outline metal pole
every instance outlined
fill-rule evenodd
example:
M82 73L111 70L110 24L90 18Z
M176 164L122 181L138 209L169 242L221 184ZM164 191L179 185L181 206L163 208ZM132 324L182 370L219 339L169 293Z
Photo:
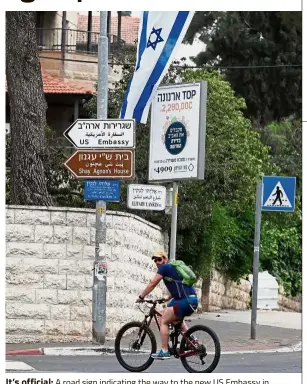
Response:
M96 201L96 227L95 250L95 259L93 273L92 309L92 333L93 341L104 344L105 343L106 321L106 302L107 280L106 273L101 274L95 273L100 269L106 270L106 259L104 251L104 245L106 242L106 201ZM107 12L101 11L100 14L100 32L98 54L98 81L97 104L97 119L107 119L108 91L108 49L107 26Z
M251 325L251 339L256 339L256 332L257 310L257 306L258 284L259 260L260 248L260 240L261 218L261 210L262 188L262 183L258 183L256 193L256 200L255 223L254 246L253 271L252 296L252 302Z
M172 206L172 210L171 229L171 234L170 255L170 260L175 260L176 258L176 245L177 225L177 214L178 194L178 184L175 182L173 182Z
M92 11L89 11L88 14L88 26L87 30L88 28L87 41L87 52L90 52L91 50L91 42L92 26Z
M61 53L62 65L61 69L62 73L62 77L65 77L65 54L67 42L67 28L66 30L67 25L66 20L66 16L67 12L65 11L63 11L62 16L62 20L61 47Z

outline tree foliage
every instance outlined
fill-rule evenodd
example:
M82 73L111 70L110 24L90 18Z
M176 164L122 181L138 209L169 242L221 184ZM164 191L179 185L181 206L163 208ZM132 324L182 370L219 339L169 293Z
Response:
M296 177L296 205L294 213L272 212L264 212L261 235L261 257L260 259L262 268L266 269L276 277L279 283L283 285L286 294L293 296L301 292L302 286L302 144L302 126L301 122L290 118L279 123L275 122L268 125L262 132L262 139L269 146L272 155L271 160L272 164L279 169L278 175L292 176Z
M216 229L216 215L212 220L212 215L216 201L229 217L233 215L239 227L237 232L230 231L228 241L232 243L232 253L229 257L229 261L224 271L232 271L232 277L237 278L248 271L251 265L246 257L241 270L236 268L239 259L241 263L243 253L252 253L252 246L248 248L250 244L251 228L245 229L239 222L244 210L254 205L256 184L268 164L268 149L262 145L258 134L252 130L250 121L243 116L241 109L245 107L244 99L235 97L230 85L216 72L209 72L205 70L194 71L172 67L163 82L171 82L180 79L184 82L206 80L208 84L207 121L205 175L205 180L180 182L179 187L178 221L177 234L177 256L198 267L200 274L214 263L223 266L222 259L229 249L224 245L224 253L220 254L212 245L219 235L222 243L221 228ZM149 130L150 120L145 126L141 124L137 125L136 134L136 178L132 183L148 183ZM127 83L131 75L131 67L126 67L123 78L109 94L109 117L117 117ZM170 217L161 212L133 210L133 212L146 219L161 226L165 230L170 230ZM127 211L125 186L123 186L120 207L116 204L108 204L111 208ZM242 233L250 235L248 239L242 243L240 249L235 249ZM90 114L96 111L95 98L86 104ZM215 228L214 236L208 236Z
M260 11L258 12L196 12L186 36L186 42L192 43L197 36L206 44L206 50L198 54L195 58L196 65L218 65L222 67L221 72L225 74L226 80L230 82L237 95L241 96L246 100L247 108L246 114L256 123L262 126L273 120L277 121L292 114L301 117L302 89L302 12L266 12ZM264 66L257 69L256 66Z

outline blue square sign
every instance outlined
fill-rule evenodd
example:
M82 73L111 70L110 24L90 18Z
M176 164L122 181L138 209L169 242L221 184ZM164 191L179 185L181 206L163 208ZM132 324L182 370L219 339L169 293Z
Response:
M284 211L293 212L295 208L295 199L296 177L270 176L264 176L262 180L263 185L262 202L262 211Z
M111 201L116 202L120 201L120 180L103 180L99 179L97 180L84 180L84 200L96 200Z

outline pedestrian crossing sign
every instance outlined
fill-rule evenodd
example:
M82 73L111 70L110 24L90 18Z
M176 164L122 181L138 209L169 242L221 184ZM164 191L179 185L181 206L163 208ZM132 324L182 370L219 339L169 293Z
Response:
M264 176L262 180L263 185L262 198L262 211L284 211L293 212L295 208L295 197L296 177L269 176Z

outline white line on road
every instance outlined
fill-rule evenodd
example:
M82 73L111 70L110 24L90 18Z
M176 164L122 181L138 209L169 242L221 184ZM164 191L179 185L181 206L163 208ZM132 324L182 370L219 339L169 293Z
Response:
M23 362L17 361L6 361L6 371L15 372L24 372L35 371L35 369L27 364Z

